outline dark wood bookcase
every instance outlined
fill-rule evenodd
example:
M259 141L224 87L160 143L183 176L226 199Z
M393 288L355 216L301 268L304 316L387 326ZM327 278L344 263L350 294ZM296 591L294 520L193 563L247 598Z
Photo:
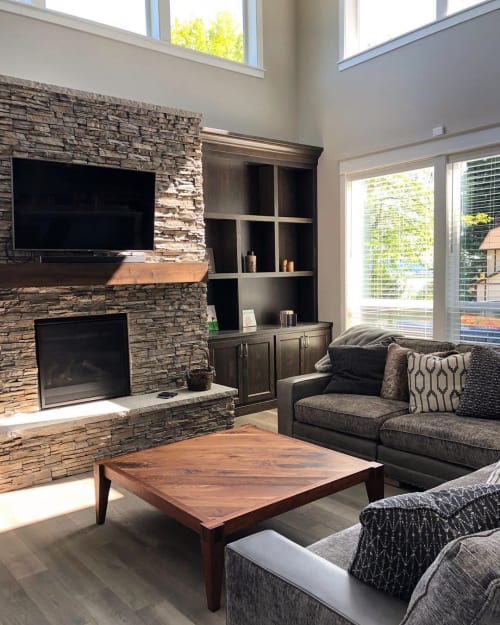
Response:
M299 328L281 328L279 324L279 310L292 309L297 313L299 323L310 332L318 322L317 301L316 167L322 148L239 135L212 129L203 129L203 176L206 232L206 247L213 249L215 272L208 275L208 303L215 305L220 332L210 332L209 341L219 383L237 386L240 392L238 400L242 406L256 402L273 402L275 395L275 381L281 370L292 370L276 360L280 348L279 336L290 332L303 333ZM246 309L254 309L257 326L251 337L243 332L242 311ZM299 373L312 368L304 353L309 339L297 340L296 361L302 363ZM245 272L245 256L250 249L257 256L257 269L255 273ZM323 344L331 335L331 324L321 324L316 327L324 336ZM282 262L285 258L294 262L294 272L282 272ZM256 367L252 360L252 352L259 355ZM269 360L268 366L263 366L264 353Z

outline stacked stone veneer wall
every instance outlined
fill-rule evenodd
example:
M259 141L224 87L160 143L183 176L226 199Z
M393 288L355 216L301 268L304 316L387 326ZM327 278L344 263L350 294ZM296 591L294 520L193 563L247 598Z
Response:
M188 406L134 411L130 414L118 413L111 416L85 419L5 434L0 434L0 493L46 482L59 478L73 475L91 470L94 460L139 450L200 434L232 427L234 419L234 401L226 392L207 398L201 397Z
M38 372L36 359L34 321L38 319L97 314L127 313L131 387L131 394L151 392L184 382L183 373L194 345L203 345L206 338L206 286L202 284L142 285L106 287L67 287L38 289L32 288L10 290L0 289L0 367L2 389L0 393L0 415L8 416L16 412L31 412L38 409Z
M0 263L35 262L29 254L12 251L12 196L11 157L33 158L152 171L156 173L155 222L155 251L147 254L147 262L180 261L202 261L204 256L204 239L200 115L153 105L87 93L0 76ZM0 289L0 417L20 411L38 410L38 399L34 328L34 319L85 314L128 313L132 394L154 391L165 386L179 384L192 345L206 345L206 286L201 284L109 287L72 287Z
M156 172L155 227L155 251L146 258L151 262L170 261L202 261L204 256L204 239L200 115L168 108L4 77L0 76L0 262L13 262L25 259L25 254L12 252L12 204L11 157L35 158L71 163L98 165Z

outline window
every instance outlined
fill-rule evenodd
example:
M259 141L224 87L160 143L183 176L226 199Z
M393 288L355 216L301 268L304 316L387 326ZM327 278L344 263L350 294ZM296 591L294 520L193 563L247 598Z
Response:
M13 0L19 4L28 4L43 9L47 9L47 16L52 15L49 11L60 13L171 43L178 46L228 60L255 66L259 65L257 17L259 0L62 0Z
M500 343L500 155L485 158L455 162L452 166L453 194L449 287L450 291L450 322L455 338L465 341Z
M433 257L434 171L432 166L352 181L348 214L349 232L349 248L347 266L348 314L347 327L357 323L372 323L416 336L432 336L433 324Z
M372 57L476 16L499 8L500 4L499 0L343 0L343 14L341 39L343 43L340 56L342 60L360 54L359 62ZM355 63L355 61L348 63L339 63L339 69L343 69Z

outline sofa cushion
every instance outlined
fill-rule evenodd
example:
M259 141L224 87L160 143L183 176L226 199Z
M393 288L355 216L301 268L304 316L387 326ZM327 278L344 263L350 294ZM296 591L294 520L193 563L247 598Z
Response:
M380 440L385 446L419 455L426 456L455 464L473 468L478 468L496 462L500 456L500 421L457 416L453 413L422 413L415 415L405 415L392 418L383 423L380 429Z
M359 523L338 532L330 535L314 543L306 548L310 551L346 570L348 569L358 544L361 527Z
M383 377L387 350L387 346L379 343L371 345L359 346L346 345L342 346L332 346L328 348L332 369L332 376L323 393L361 393L367 395L379 395Z
M483 346L476 346L472 349L469 369L467 375L467 381L457 409L457 415L494 419L500 419L500 352Z
M451 342L431 339L419 338L397 337L395 340L400 346L408 348L416 352L426 354L434 352L450 351L455 349L455 344Z
M357 550L349 570L357 578L381 590L405 600L409 599L419 579L444 546L454 538L500 526L500 485L477 484L469 487L461 487L433 492L413 493L383 499L368 505L360 514L361 531Z
M469 353L456 354L443 358L430 354L423 354L410 351L407 356L408 362L409 410L412 413L433 412L454 412L458 406L459 400L466 383L467 371L471 357Z
M358 324L346 330L330 342L329 347L339 345L366 345L376 343L389 338L393 339L402 335L396 332L367 324ZM328 352L320 360L315 363L315 368L317 372L327 373L331 373L331 361Z
M381 425L389 418L408 413L408 403L387 400L374 396L351 394L323 394L302 399L295 403L295 419L300 422L326 429L345 433L377 441Z
M500 623L500 528L476 534L461 537L451 542L444 548L419 581L411 597L407 612L401 625L426 625L433 623L444 625L494 625Z

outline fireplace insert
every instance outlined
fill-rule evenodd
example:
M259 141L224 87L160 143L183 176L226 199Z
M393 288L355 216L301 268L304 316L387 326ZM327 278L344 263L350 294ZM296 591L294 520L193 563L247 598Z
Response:
M88 316L35 320L36 345L39 377L40 405L42 409L94 400L130 395L130 379L127 322L126 314L111 314L107 315Z

